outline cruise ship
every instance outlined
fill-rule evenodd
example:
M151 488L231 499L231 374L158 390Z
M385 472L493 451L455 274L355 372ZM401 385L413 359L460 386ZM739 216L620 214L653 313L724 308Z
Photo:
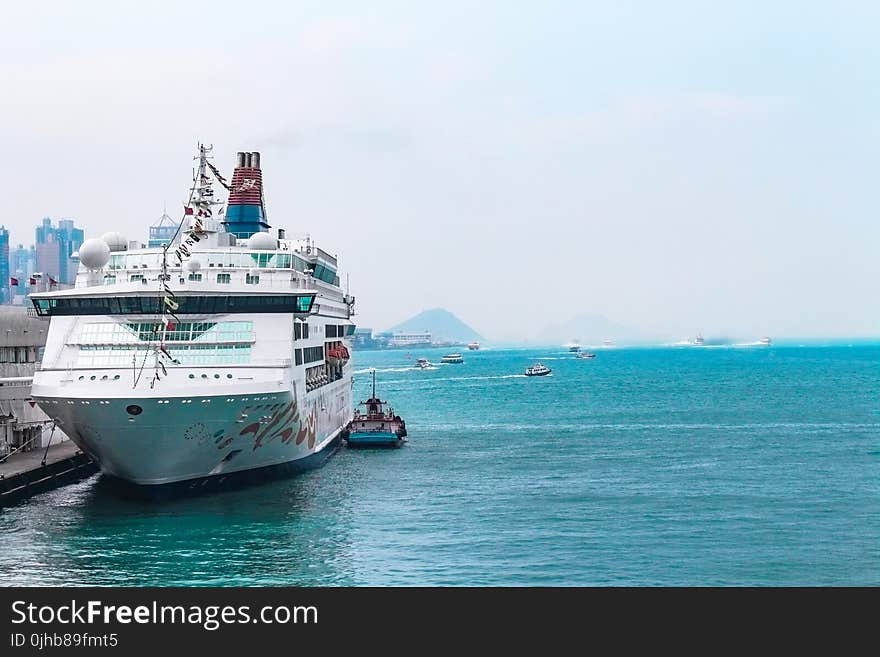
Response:
M35 314L50 321L42 363L33 380L32 398L73 441L98 462L103 473L146 490L222 488L244 480L252 482L321 465L339 446L353 414L351 344L354 298L341 288L336 258L307 238L286 239L284 229L271 232L266 213L259 153L240 153L229 183L212 162L211 146L199 145L193 183L177 236L160 248L136 248L117 232L84 241L74 288L30 294ZM229 190L226 203L214 199L215 183Z

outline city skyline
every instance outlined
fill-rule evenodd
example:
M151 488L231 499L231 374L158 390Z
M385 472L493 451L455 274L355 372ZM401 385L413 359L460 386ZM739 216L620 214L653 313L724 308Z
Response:
M38 285L45 285L51 288L57 286L61 287L74 285L78 263L74 256L84 240L84 229L76 227L76 220L69 217L59 218L55 227L51 217L43 217L33 230L33 242L26 247L25 242L13 240L11 231L0 225L0 304L23 303L24 297Z

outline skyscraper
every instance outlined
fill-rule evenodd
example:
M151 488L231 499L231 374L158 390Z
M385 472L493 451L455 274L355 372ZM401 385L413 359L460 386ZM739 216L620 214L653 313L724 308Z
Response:
M73 219L63 219L58 221L59 227L57 230L61 247L61 269L59 282L71 285L75 283L78 266L78 260L72 260L71 256L78 251L84 240L84 231L79 228L75 228Z
M78 250L84 239L84 230L75 227L73 219L60 219L57 228L53 227L49 217L42 219L42 224L36 228L35 234L36 240L36 269L46 275L63 284L74 284L76 274L77 262L71 259L72 254Z
M10 276L16 278L19 284L17 289L13 288L10 291L12 296L19 295L26 295L29 291L29 279L35 270L35 250L34 246L26 247L22 244L18 244L18 246L10 249Z
M8 303L15 292L10 286L9 232L4 226L0 225L0 303Z

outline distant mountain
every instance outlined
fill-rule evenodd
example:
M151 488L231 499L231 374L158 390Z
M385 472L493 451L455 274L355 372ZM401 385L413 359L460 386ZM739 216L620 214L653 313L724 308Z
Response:
M576 341L584 345L600 345L604 339L609 339L619 342L637 342L649 339L648 335L641 331L616 323L600 314L592 313L581 313L564 322L549 326L539 333L537 337L544 342L558 344L565 344Z
M436 308L423 311L415 316L390 328L387 332L402 332L431 331L433 341L442 341L466 343L474 340L479 341L484 341L483 337L449 311L441 308Z

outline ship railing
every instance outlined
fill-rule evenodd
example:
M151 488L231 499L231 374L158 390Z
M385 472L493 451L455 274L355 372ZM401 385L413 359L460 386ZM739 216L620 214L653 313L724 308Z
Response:
M175 272L171 277L175 289L221 289L225 291L234 288L243 288L247 290L278 289L288 290L301 289L313 290L323 287L334 290L338 288L317 280L311 276L297 272L292 275L291 270L278 269L274 270L257 270L259 283L250 283L250 270L243 268L204 268L194 273L202 276L201 280L191 280L188 273ZM157 290L160 271L157 268L122 272L110 285L133 285L138 292ZM105 285L95 285L83 281L76 284L77 288L97 291ZM217 283L216 274L230 274L230 283ZM129 275L137 275L145 277L132 280L128 280ZM181 283L183 288L177 288Z

